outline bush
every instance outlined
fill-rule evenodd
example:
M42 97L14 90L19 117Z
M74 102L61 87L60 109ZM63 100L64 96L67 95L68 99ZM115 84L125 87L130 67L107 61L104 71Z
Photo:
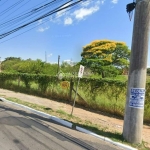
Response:
M119 116L123 117L124 113L126 98L126 93L127 81L114 80L110 79L102 79L86 78L82 78L79 85L76 103L85 107L96 110L105 112ZM32 94L45 97L59 100L68 101L70 98L70 89L65 89L61 88L60 83L63 80L58 80L58 76L51 76L39 74L40 75L30 74L20 74L4 73L0 73L0 87L16 91L24 92L28 94ZM147 82L146 87L145 104L145 108L144 119L146 122L150 122L150 98L149 100L150 94L150 82ZM76 86L78 78L73 78L74 86L74 91ZM71 79L72 78L66 77L62 79L65 81L70 81ZM74 97L75 92L72 92L72 97ZM18 84L18 82L24 83L22 84Z

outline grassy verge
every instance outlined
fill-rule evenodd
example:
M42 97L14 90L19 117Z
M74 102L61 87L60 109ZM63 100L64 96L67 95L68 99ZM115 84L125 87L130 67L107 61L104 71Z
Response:
M88 108L92 110L95 110L103 112L123 118L126 100L126 84L120 81L123 81L121 80L114 81L114 80L99 82L101 81L97 80L93 79L93 80L89 79L89 82L84 79L82 79L79 86L78 90L78 94L76 98L76 103L82 107L82 106ZM7 82L3 85L0 84L1 88L23 93L51 99L58 101L63 101L69 103L71 102L70 94L70 90L61 88L60 84L58 83L55 84L53 83L48 86L46 91L44 92L40 90L39 85L35 82L30 82L30 88L27 88L24 83L24 82L20 81L18 86L18 80L15 80ZM144 119L144 123L150 123L150 102L149 98L150 96L150 83L147 83L146 93L145 98ZM76 92L72 91L72 101ZM117 79L122 78L126 78L126 76L119 76L121 77L117 77ZM75 79L74 84L74 89L75 89L77 81Z
M101 135L110 138L114 141L116 141L125 144L135 147L139 150L146 150L150 149L145 147L146 143L145 142L141 142L143 143L139 145L132 145L128 143L123 139L122 134L115 131L110 131L106 129L108 128L101 127L101 126L97 124L93 124L88 120L83 120L75 116L72 116L64 111L60 109L56 111L55 111L50 108L43 106L27 102L14 98L9 97L5 97L6 99L11 101L14 102L24 105L37 110L56 116L60 118L71 122L76 126L76 125L82 127L91 131L99 135Z

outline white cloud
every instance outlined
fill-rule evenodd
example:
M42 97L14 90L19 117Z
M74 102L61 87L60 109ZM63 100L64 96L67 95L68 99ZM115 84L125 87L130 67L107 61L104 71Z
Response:
M71 59L67 59L67 60L62 61L65 62L71 65L71 66L75 65L75 61L74 63Z
M43 20L41 18L39 21L38 19L38 24L42 24Z
M64 62L71 62L73 60L68 59L66 60L62 61Z
M81 7L87 7L91 5L97 5L102 4L106 1L104 0L93 0L95 1L91 0L85 0L87 1L83 1L81 4Z
M90 5L91 4L91 0L87 0L87 1L81 3L82 8L83 7L86 7Z
M111 2L115 4L119 3L118 2L118 0L112 0Z
M72 18L68 17L66 19L65 17L64 23L65 25L69 25L73 23L73 22Z
M57 13L54 16L50 17L50 21L54 23L62 23L62 19L65 26L66 25L70 25L77 21L83 20L84 19L98 11L100 8L100 6L104 4L106 0L85 0L87 1L83 1L79 6L80 6L79 8L75 10L71 10L71 9L69 10L68 8L61 11ZM63 8L68 5L72 4L72 2L69 3L62 7Z
M66 8L64 7L66 7L71 4L71 3L72 2L68 3L61 7L61 8L65 8L65 9L62 10L57 12L56 15L57 18L61 17L67 13L66 11L70 8Z
M47 55L48 58L52 56L54 54L51 53Z
M97 6L89 8L81 8L75 11L74 14L76 19L80 20L87 16L92 14L99 10L99 7Z
M101 0L101 4L104 4L105 0Z
M64 15L66 10L64 10L66 9L62 10L56 13L56 17L58 18L63 16Z
M39 32L43 32L49 29L48 25L47 27L39 27L37 31Z
M57 19L56 16L50 16L49 18L50 22L54 23L58 23L59 21L58 17Z

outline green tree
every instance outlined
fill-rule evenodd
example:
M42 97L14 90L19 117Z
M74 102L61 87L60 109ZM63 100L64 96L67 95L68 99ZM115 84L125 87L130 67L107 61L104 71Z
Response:
M147 68L147 75L149 75L150 77L150 68Z
M95 73L101 74L103 78L107 76L115 75L119 73L118 69L123 68L129 65L129 61L130 51L125 43L121 42L114 41L108 40L97 40L83 47L83 52L81 53L82 61L81 59L81 64L87 67L88 67Z
M44 65L44 61L43 63L40 59L34 60L27 59L29 60L24 60L18 63L13 66L13 69L17 71L17 72L24 73L39 74L41 74L43 71Z
M74 62L69 63L67 62L62 62L61 67L60 65L60 70L68 76L73 76L77 75L79 69L79 65L81 64Z
M2 62L11 61L9 60L16 61L21 61L21 58L19 57L9 57L5 58L6 59Z
M15 57L9 57L5 58L5 59L2 63L2 71L9 72L16 72L16 70L14 70L13 66L22 61L21 58Z
M32 59L22 60L21 58L9 57L5 59L2 63L2 70L5 72L21 73L38 74L56 75L57 73L57 64L54 64L46 63L40 60L41 59L33 60Z
M57 73L57 69L58 65L56 64L45 63L43 67L42 72L43 74L52 75L56 75Z

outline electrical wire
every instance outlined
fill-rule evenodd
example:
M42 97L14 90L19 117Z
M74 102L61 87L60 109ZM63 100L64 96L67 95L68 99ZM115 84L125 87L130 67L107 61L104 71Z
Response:
M74 4L69 5L65 7L62 7L71 2L71 0L62 5L58 7L58 8L51 11L46 14L42 15L41 17L37 18L36 19L21 26L12 30L7 32L0 35L0 39L1 39L19 30L33 23L46 17L57 12L67 8L73 5ZM73 3L75 4L83 0L78 0L80 1Z
M6 18L10 17L10 16L21 8L31 1L32 0L28 0L25 4L22 5L18 8L3 18L0 20L2 21Z
M38 12L39 12L39 8L34 8L34 10L32 10L29 12L27 12L27 13L17 17L8 21L1 24L0 23L0 27L4 26L5 27L9 26L10 28L10 26L15 24L16 22L17 24L21 21L22 21L28 17L32 16L30 15L34 16L32 15ZM51 2L46 4L49 4L51 6L53 2L57 1L55 0L54 0ZM44 10L46 7L43 7ZM34 17L30 18L31 19ZM63 0L59 0L61 1Z
M30 31L34 29L42 24L44 24L44 23L49 21L49 19L45 20L47 21L42 21L44 22L39 25L37 25L19 34L15 36L13 36L13 37L8 39L1 42L0 43L1 44L11 40L17 37ZM75 6L78 7L80 6ZM70 8L69 10L71 10ZM65 13L65 12L64 11L64 13ZM57 17L56 16L56 18L57 18Z
M0 11L0 16L4 15L6 13L18 5L24 1L25 0L19 0L19 1L9 7L1 12Z
M28 15L28 17L34 14L30 12L33 12L36 13L39 10L39 8L34 9L35 9L26 14ZM4 27L7 27L8 26L11 27L12 24L15 24L15 22L10 22L10 24L7 24L6 23L4 24L5 26ZM24 18L21 18L19 17L19 18L16 18L20 20L15 20L18 23L21 20L22 21ZM56 0L52 1L51 3L48 3L48 4L51 4L52 2L55 2ZM43 6L46 6L47 4ZM64 5L60 6L61 7ZM69 2L71 2L71 0ZM26 18L26 15L25 18ZM66 3L67 4L67 3ZM40 7L41 8L41 7ZM31 13L31 14L30 13ZM29 14L29 15L28 14ZM22 16L21 17L22 17ZM32 18L33 18L33 17ZM1 26L1 25L0 25Z
M29 13L29 12L26 11L28 10L33 11L31 10L35 9L35 6L38 6L43 3L49 0L46 0L42 2L37 4L37 5L34 6L24 11L18 15L14 16L16 18L14 18L7 20L3 23L1 24L7 24L5 23L10 22L18 18L20 18L20 17L25 15Z
M83 0L78 0L78 1L73 3L69 5L65 5L69 3L71 1L69 1L53 10L46 14L32 21L17 28L5 33L0 35L0 39L1 39L17 31L22 29L23 28L24 28L37 21L53 14L61 11L70 7L74 7L73 6L78 4L83 1ZM16 36L2 42L0 43L3 43L9 40L11 40L11 39L16 37L29 31L33 29L34 28L36 28L34 27L18 35L16 35ZM37 27L38 26L40 25L35 26ZM85 1L87 0L84 0Z
M8 0L7 0L3 2L0 6L4 5Z
M31 10L31 11L23 15L18 17L15 19L11 20L8 22L6 22L0 25L2 31L2 29L5 29L10 27L14 27L23 23L27 21L27 20L24 19L27 19L28 18L28 21L29 20L33 18L38 15L38 14L35 13L37 13L39 12L39 9L37 8L36 7L36 11ZM56 1L54 0L50 3L49 2L50 7L53 3L54 2ZM44 10L46 7L43 7ZM29 18L28 17L30 17L31 15L31 18ZM59 0L61 1L63 0ZM35 15L34 17L34 13Z

